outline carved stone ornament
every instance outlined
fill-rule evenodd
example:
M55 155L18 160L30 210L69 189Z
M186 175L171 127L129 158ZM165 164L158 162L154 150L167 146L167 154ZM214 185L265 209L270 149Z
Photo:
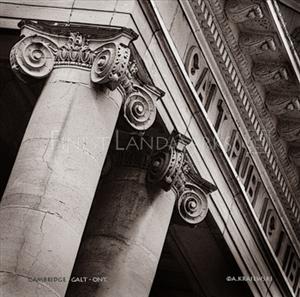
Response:
M240 23L254 19L259 19L263 18L263 13L262 9L259 4L253 3L251 1L229 0L227 2L226 8L226 12L228 17L232 22L236 23Z
M278 82L282 80L288 80L288 73L286 68L282 65L273 64L269 64L265 63L267 64L256 64L254 67L253 72L253 76L254 80L264 85L272 84Z
M15 45L12 49L10 55L10 60L12 69L23 81L25 75L36 78L43 78L49 75L53 68L55 63L55 56L52 50L56 48L56 46L51 40L46 38L42 36L35 35L33 36L29 36L24 38Z
M91 78L94 83L107 84L110 89L115 89L121 81L122 78L125 74L129 61L130 56L130 52L129 48L121 44L110 43L106 45L99 49L99 53L96 57L93 63L91 71Z
M90 68L92 64L97 53L97 51L92 51L89 47L87 38L78 32L74 33L71 32L68 40L66 44L57 49L58 50L53 49L55 53L56 59L56 68L60 65L75 65Z
M103 28L93 31L90 27L80 26L67 26L64 24L58 23L31 21L21 21L23 39L14 46L11 52L10 57L12 68L23 80L26 76L37 78L43 78L50 74L53 68L74 68L87 69L91 71L91 80L95 83L104 85L113 90L119 85L127 70L130 57L130 50L128 45L132 39L136 38L136 34L120 29L111 29ZM84 33L76 31L81 29Z
M208 212L208 202L206 197L204 193L200 188L195 185L191 184L186 184L184 191L180 195L178 199L177 205L177 209L180 216L183 220L190 224L197 224L204 220Z
M275 42L274 38L271 36L259 34L256 34L242 33L239 39L239 43L242 49L246 52L251 55L254 55L259 54L266 51L276 51L277 48Z
M206 194L213 192L216 188L216 187L199 176L199 175L191 165L186 155L186 146L191 142L185 135L174 133L171 136L170 144L167 149L159 152L153 156L148 172L147 177L148 182L152 184L159 184L166 191L173 189L176 194L177 211L181 218L186 222L190 224L198 224L204 219L208 211L208 206Z
M170 145L165 149L154 154L148 173L147 178L150 183L156 184L160 184L163 189L167 191L171 189L176 183L180 176L181 171L184 163L185 149L186 145L190 144L190 140L185 135L173 133L170 139ZM177 189L178 187L174 188Z
M27 77L39 78L43 78L49 75L54 68L76 68L83 70L90 71L91 80L94 84L103 85L112 90L119 87L124 96L123 108L125 121L134 129L139 131L143 131L147 129L154 123L156 116L156 108L155 103L158 98L163 96L163 92L149 83L141 82L138 78L136 74L138 70L135 62L131 55L129 43L138 36L131 29L121 28L112 28L80 25L68 25L64 23L58 23L34 21L25 20L20 23L23 39L16 44L13 48L10 55L11 65L14 72L25 82Z
M146 130L151 127L154 122L156 118L156 111L155 102L153 98L149 94L146 90L138 86L134 86L134 91L131 92L126 98L123 105L124 118L131 127L138 131L142 131Z
M126 94L129 94L135 91L134 85L134 81L137 81L137 76L138 68L135 61L134 60L130 60L128 63L128 67L126 69L125 74L121 79L121 85L123 88Z
M266 104L269 110L272 114L279 115L289 115L293 117L299 117L300 113L300 95L294 94L290 95L285 93L286 94L273 94L271 93L267 95L266 100Z

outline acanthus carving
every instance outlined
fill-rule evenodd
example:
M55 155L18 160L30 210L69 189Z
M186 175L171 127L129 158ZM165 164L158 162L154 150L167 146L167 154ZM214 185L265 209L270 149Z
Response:
M71 32L67 43L57 49L53 48L53 52L55 53L56 59L56 67L63 65L71 65L83 67L90 68L97 54L97 51L93 51L89 48L88 39L84 36L78 32L74 33Z
M20 79L24 80L26 75L36 78L43 78L49 75L53 68L55 63L55 57L52 50L56 48L56 46L51 40L46 38L42 36L35 35L33 36L29 36L24 38L15 45L12 49L10 55L10 60L11 66L13 70Z
M152 159L148 172L147 178L149 183L154 184L160 184L165 191L174 190L176 194L177 211L181 218L186 222L190 224L198 224L204 219L208 211L208 204L206 194L215 191L216 187L207 181L200 177L191 164L186 155L186 147L191 141L185 136L181 134L173 133L168 148L155 154Z
M274 38L271 36L259 34L242 33L239 39L239 43L242 49L251 55L254 55L259 54L265 51L274 51L277 49Z
M272 84L278 82L282 80L288 80L288 72L284 65L270 64L264 63L266 64L256 64L254 67L253 72L253 76L255 80L256 81L263 84L264 85Z
M228 1L226 7L226 12L228 17L232 22L237 23L241 23L250 20L255 19L259 19L263 18L263 13L262 9L259 4L253 3L251 1L229 0Z

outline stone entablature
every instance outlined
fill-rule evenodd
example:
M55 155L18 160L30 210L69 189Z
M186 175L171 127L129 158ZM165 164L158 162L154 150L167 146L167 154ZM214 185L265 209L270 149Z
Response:
M298 289L299 278L298 271L300 263L292 241L276 210L273 200L268 193L256 167L252 158L253 153L265 154L267 149L267 155L271 163L270 169L281 178L277 182L277 191L279 186L283 189L283 193L287 193L289 203L293 201L287 185L284 181L274 157L271 152L261 127L244 89L242 83L218 32L213 21L213 17L203 0L202 3L200 7L204 18L209 24L206 28L215 39L213 45L217 45L222 52L222 60L230 71L230 75L226 76L234 83L234 88L241 94L244 101L242 107L245 106L250 117L249 124L254 126L259 133L263 146L255 152L250 152L248 147L244 142L238 128L235 123L224 99L199 47L193 44L187 48L184 60L184 64L191 81L194 86L211 122L219 136L221 141L225 148L234 168L239 176L238 178L243 184L249 200L280 264L292 287L296 293ZM262 81L267 84L272 84L276 81L280 81L289 79L289 74L284 66L280 65L271 65L269 70L266 74L264 69L257 63L255 70L256 76ZM277 46L274 40L277 42L278 38L272 34L261 37L256 40L249 40L249 36L245 36L240 42L252 52L258 53L262 51L275 51ZM298 224L297 219L292 219L291 221L297 232ZM289 217L294 216L298 212L292 213L288 212ZM292 269L290 263L295 263ZM295 202L293 208L295 212Z
M211 40L211 46L217 58L220 62L220 66L226 80L232 90L232 94L237 101L237 105L241 113L244 117L245 124L249 127L250 134L255 140L256 145L262 159L266 164L265 166L269 173L283 205L292 216L291 222L299 236L300 211L298 209L294 192L297 194L298 180L297 172L294 166L290 162L283 144L277 133L273 122L268 114L267 110L264 111L264 116L260 119L256 111L264 108L264 104L251 78L252 75L261 84L268 87L267 91L268 95L266 101L269 102L274 93L270 87L278 86L292 93L294 89L281 85L285 83L290 84L290 71L285 63L280 63L276 60L272 63L266 63L262 64L256 63L252 66L252 74L249 70L250 68L247 60L243 58L241 50L238 50L238 42L236 42L234 55L237 62L234 61L230 52L221 35L226 34L220 30L216 21L213 21L213 13L209 5L203 0L199 4L195 1L193 5L195 11L199 12L199 20L205 22L207 30L205 30L208 39ZM270 41L270 37L265 36L265 42L255 52L254 58L262 52L266 52L265 56L274 51L274 46L267 45ZM258 22L263 22L263 26L271 31L271 22L261 16L252 20ZM223 17L224 26L227 19L224 15L224 7L216 4L215 7ZM275 40L275 47L278 48L279 42L279 38L272 32L272 44ZM252 44L252 46L247 48L253 53L253 44L257 44L256 40L248 41L248 44ZM226 38L227 42L235 42L233 33L231 33L230 38ZM244 32L239 40L240 44L245 44ZM287 170L282 172L281 167L281 161L286 165ZM242 8L248 9L249 14L252 6L242 5ZM230 28L227 23L226 31L229 35ZM251 98L255 98L254 107ZM273 147L277 147L277 152L273 151ZM265 33L260 34L270 34L269 30ZM275 156L280 155L280 160ZM228 7L230 16L232 13ZM243 81L242 76L247 80ZM252 85L247 88L247 84ZM261 121L265 122L262 126ZM276 91L277 97L279 91ZM251 17L248 22L252 21ZM268 67L268 71L264 70Z
M258 137L257 152L250 152L248 147L244 142L224 99L219 91L215 89L217 84L212 75L200 49L194 45L187 49L184 62L188 74L208 115L215 128L240 179L243 184L248 197L264 231L288 279L296 295L299 289L299 279L300 263L298 255L289 236L276 211L273 200L268 193L251 156L255 153L266 155L262 160L270 164L266 167L273 176L274 185L280 196L284 195L283 201L288 215L297 235L299 235L299 227L300 215L297 205L293 199L293 193L290 189L281 171L266 135L274 130L264 131L257 116L244 83L240 77L239 70L231 57L231 54L222 38L222 34L206 1L194 1L193 8L203 27L212 48L215 52L225 78L230 85L233 95L238 97L237 106L241 109L245 109L244 115L248 117L245 121L248 126L253 127L250 132L253 136ZM247 63L243 61L240 65L248 79L251 75L262 84L270 86L290 80L290 71L284 63L261 64L257 63L253 65L252 74L248 71ZM247 48L248 53L258 55L262 52L273 52L277 50L278 38L275 33L270 33L253 38L248 34L243 34L239 40L241 47ZM263 11L258 4L248 1L248 5L241 4L232 6L233 12L229 8L231 21L235 23L242 23L246 21L263 19ZM292 97L289 110L293 111L297 105L297 96ZM295 125L295 130L288 129L292 135L299 133ZM203 85L206 90L206 94L203 98ZM235 12L240 7L242 14ZM291 262L294 265L292 269Z
M196 9L186 1L179 1L178 6L174 5L172 14L164 4L155 5L162 19L161 23L166 22L165 29L162 25L166 39L172 39L167 42L171 49L169 55L175 54L169 61L172 68L175 59L182 71L184 66L190 79L189 83L184 71L181 72L188 84L192 83L194 87L191 96L187 100L195 118L201 117L199 127L206 130L206 123L218 133L219 140L214 138L209 132L206 140L218 156L226 153L231 164L221 162L220 168L227 172L232 173L231 167L239 167L239 175L234 173L227 180L235 179L243 194L236 198L248 205L244 220L253 225L255 240L259 241L258 245L266 247L262 253L272 262L271 271L279 271L277 280L272 283L280 284L285 291L284 296L292 296L298 289L299 245L296 236L298 224L295 220L290 223L291 213L285 214L276 193L280 193L284 179L277 166L269 167L267 171L281 175L279 184L275 175L274 188L271 182L271 177L274 182L274 176L266 178L263 164L268 164L269 160L265 159L261 161L255 154L265 155L265 148L258 145L254 151L253 147L258 143L250 141L256 137L256 128L262 136L260 140L266 146L267 140L258 120L250 104L250 100L242 83L236 65L232 60L215 20L215 16L209 9L205 1L195 1L195 5L201 5ZM241 131L245 130L243 125L239 126L233 114L238 112L238 108L231 108L236 103L242 110L246 105L247 112L244 117L247 122L246 127L252 126L252 120L255 128L249 131L252 139L241 135ZM267 44L262 43L259 52L263 51L274 52L273 41L279 38L272 34L272 40L267 36ZM206 60L213 60L211 68L217 67L221 69L219 77L223 75L225 79L221 78L220 83L215 80ZM227 97L237 100L229 105L222 93L233 93ZM272 155L269 145L267 156L271 158L271 164L277 164ZM219 85L227 85L229 90L219 90ZM285 79L286 75L284 68L279 74ZM241 103L239 92L246 101ZM245 70L251 76L245 61ZM261 176L256 165L263 171ZM275 79L277 79L278 72L274 72ZM221 152L218 148L221 140ZM256 40L251 50L254 51ZM193 126L190 133L195 133ZM291 268L290 263L294 263L294 268ZM194 143L199 142L195 136ZM285 184L284 191L289 190ZM182 78L178 73L180 83ZM247 144L242 140L247 138ZM232 191L236 191L234 185ZM199 101L203 102L201 107ZM205 51L205 56L201 53Z

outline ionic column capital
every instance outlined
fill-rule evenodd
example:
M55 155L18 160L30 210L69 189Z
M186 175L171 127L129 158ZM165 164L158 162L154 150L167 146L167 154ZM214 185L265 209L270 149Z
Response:
M177 211L181 218L186 222L190 224L198 224L206 217L208 210L207 194L211 193L217 189L214 185L201 177L195 169L188 157L186 151L186 147L191 141L190 139L183 135L176 132L171 135L170 145L164 150L159 152L153 156L148 172L147 179L150 184L160 184L165 191L173 190L176 194Z
M121 28L93 27L81 25L82 26L59 23L32 21L23 21L20 23L22 39L12 48L10 56L11 64L13 70L23 81L26 77L39 78L43 78L48 76L54 68L77 68L91 71L90 72L91 81L96 84L103 85L112 90L119 86L126 73L130 58L130 50L128 46L131 41L138 37L132 30Z
M138 131L145 131L152 125L156 117L156 110L155 103L158 98L163 96L163 92L151 85L140 80L137 74L138 70L138 66L130 50L129 45L138 35L131 30L126 28L116 28L96 26L78 25L72 25L68 24L36 21L27 21L20 22L22 39L12 48L10 56L11 66L13 70L20 79L25 81L29 78L41 79L49 76L53 69L66 68L85 70L90 72L90 79L93 84L104 86L112 90L119 88L123 96L123 113L125 126Z

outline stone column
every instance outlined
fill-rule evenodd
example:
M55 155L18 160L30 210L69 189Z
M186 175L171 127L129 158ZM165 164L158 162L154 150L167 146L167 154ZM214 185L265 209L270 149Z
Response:
M64 296L72 270L90 208L121 106L128 111L132 106L124 105L123 98L127 102L131 92L131 65L129 43L138 36L130 30L95 27L73 26L66 24L27 21L22 23L22 38L11 51L11 67L22 80L47 78L44 88L36 105L26 131L5 192L0 207L0 234L1 238L0 279L0 288L1 296L9 297L56 296Z
M167 149L162 151L151 159L145 150L141 149L143 143L143 136L139 138L130 138L127 146L120 146L126 150L120 150L110 152L111 168L107 176L103 178L90 215L81 247L74 267L73 278L67 293L68 297L130 297L134 296L145 297L149 295L171 218L175 202L180 201L177 205L180 214L188 221L192 223L199 222L205 217L207 210L207 203L204 193L196 186L191 183L187 184L188 178L183 171L183 166L186 172L191 169L187 164L185 158L185 147L190 140L180 135L174 138L174 143Z

